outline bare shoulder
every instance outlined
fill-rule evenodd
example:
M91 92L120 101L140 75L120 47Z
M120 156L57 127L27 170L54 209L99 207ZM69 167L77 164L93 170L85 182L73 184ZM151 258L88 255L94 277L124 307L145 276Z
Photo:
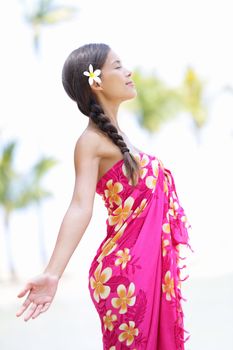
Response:
M86 128L76 141L74 153L75 159L80 160L86 158L92 161L95 159L100 158L100 146L102 137L99 133L92 129Z
M79 137L76 142L74 152L75 181L75 185L74 190L72 201L78 202L82 207L86 208L87 211L92 210L94 198L98 176L100 159L99 150L100 137L97 133L90 129L85 129L83 133Z

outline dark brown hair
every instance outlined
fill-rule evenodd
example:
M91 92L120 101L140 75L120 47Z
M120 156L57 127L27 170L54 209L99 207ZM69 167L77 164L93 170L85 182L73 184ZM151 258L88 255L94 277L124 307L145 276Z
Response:
M89 64L92 64L94 70L102 68L105 62L110 49L108 45L101 43L93 43L84 45L70 53L64 64L62 72L62 82L65 90L70 98L76 102L80 111L94 122L101 131L111 139L113 143L117 145L123 155L124 162L126 169L127 177L131 180L133 185L136 185L138 180L140 166L132 154L130 153L128 148L122 137L118 132L117 128L112 124L110 119L105 115L103 109L92 90L88 82L88 78L82 73L88 70Z

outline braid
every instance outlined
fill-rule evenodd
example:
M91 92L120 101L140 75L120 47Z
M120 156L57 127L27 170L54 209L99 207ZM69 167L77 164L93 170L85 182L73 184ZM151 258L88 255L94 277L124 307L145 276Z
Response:
M118 146L120 150L123 155L124 162L128 178L131 179L133 185L137 184L139 173L139 164L130 152L122 136L118 132L117 128L112 124L110 119L105 115L103 110L97 102L92 100L90 104L90 115L91 120L95 123L100 130L107 134L114 144Z
M123 139L123 138L118 132L117 128L112 124L110 120L104 113L100 105L92 101L91 106L91 110L90 117L94 123L98 126L98 128L108 135L111 140L119 147L123 155L124 152L129 152L129 150Z
M108 45L101 43L92 43L84 45L77 49L72 51L65 61L62 71L62 82L65 90L70 98L76 102L80 111L92 120L101 131L108 136L115 145L117 145L123 155L124 164L126 169L126 176L130 179L133 186L137 184L139 176L140 165L131 153L122 136L118 132L117 128L112 124L110 119L105 115L103 110L92 90L86 78L83 73L86 71L88 62L93 64L95 69L101 69L105 63L108 55L111 49Z

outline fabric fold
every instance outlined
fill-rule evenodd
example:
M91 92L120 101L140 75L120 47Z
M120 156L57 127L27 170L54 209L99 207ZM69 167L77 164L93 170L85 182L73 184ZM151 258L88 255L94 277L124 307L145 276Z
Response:
M185 281L189 276L182 277L180 272L188 266L179 264L187 258L181 256L180 251L181 246L185 246L193 251L189 242L189 235L188 231L191 227L177 195L174 179L171 171L165 168L160 159L142 152L136 155L141 166L140 180L135 188L127 178L123 161L117 162L98 182L96 192L101 195L108 212L106 223L106 237L100 245L92 262L89 270L88 285L92 299L100 318L104 350L184 350L184 344L191 336L184 338L184 333L189 333L184 327L184 314L182 309L181 300L186 301L181 292L181 282Z

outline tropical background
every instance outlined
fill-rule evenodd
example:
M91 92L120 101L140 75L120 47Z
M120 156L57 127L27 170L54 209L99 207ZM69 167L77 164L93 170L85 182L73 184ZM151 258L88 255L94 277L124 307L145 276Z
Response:
M192 334L185 350L206 350L233 349L232 327L233 323L233 260L232 255L233 233L231 224L233 189L233 77L231 41L233 29L231 1L157 0L134 1L88 0L10 0L1 4L0 19L1 53L0 76L1 101L0 106L0 348L4 350L27 349L69 349L102 350L100 322L89 295L87 275L90 264L99 245L105 236L105 222L107 213L100 197L96 194L93 217L60 282L60 287L49 311L35 320L24 323L22 319L16 319L15 314L21 303L16 296L28 278L40 273L46 264L52 251L61 222L70 200L74 184L73 151L76 140L88 124L87 117L81 115L76 106L66 95L61 82L61 69L66 58L71 51L81 45L90 42L107 42L121 58L125 66L132 70L138 93L137 99L123 104L119 116L119 124L134 145L147 153L157 155L172 172L175 178L178 195L192 226L190 240L194 253L187 252L187 271L190 276L183 284L183 293L188 301L183 303L186 329Z

